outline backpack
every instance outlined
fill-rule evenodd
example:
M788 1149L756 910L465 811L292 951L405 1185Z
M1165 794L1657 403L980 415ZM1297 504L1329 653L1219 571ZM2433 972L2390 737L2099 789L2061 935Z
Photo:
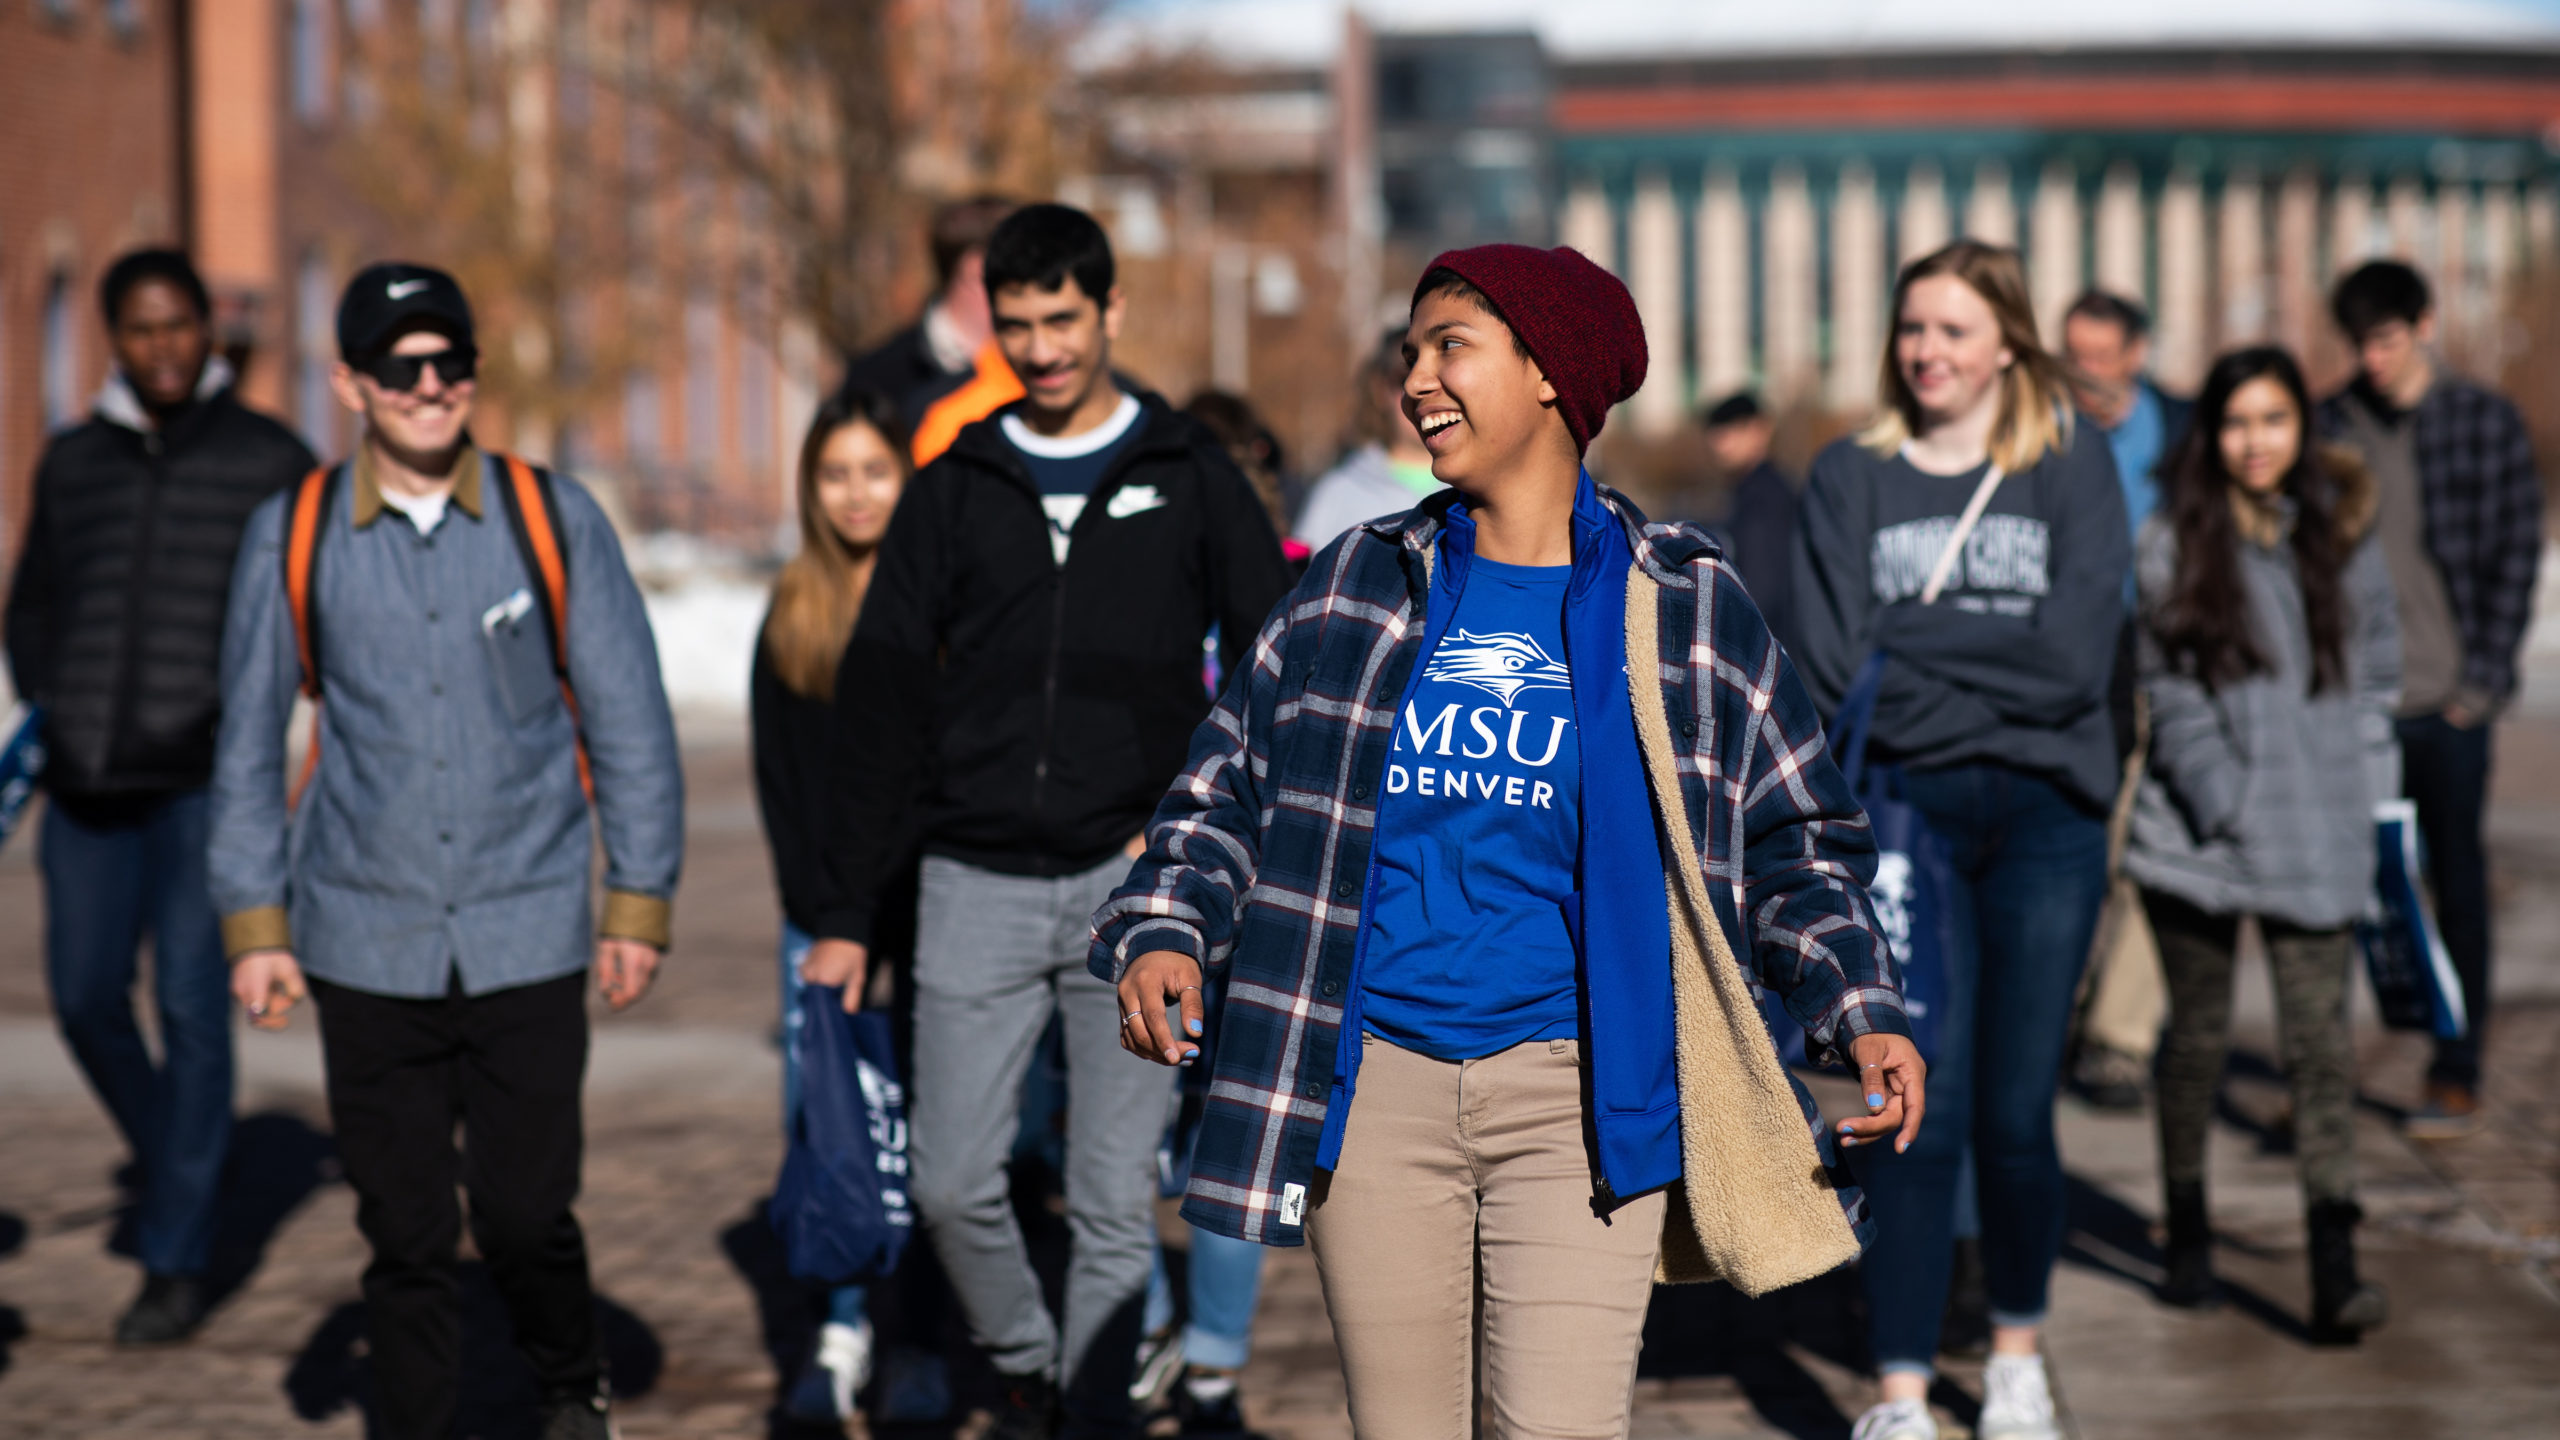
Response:
M536 607L550 641L555 675L574 727L578 724L578 704L569 678L566 630L568 578L560 537L562 527L549 472L512 455L501 455L508 482L499 488L500 501L525 570L539 582L534 588ZM323 697L318 658L318 616L313 607L313 584L328 508L337 489L342 466L322 466L299 482L288 516L283 558L285 587L302 671L301 691L316 707L303 766L288 795L288 809L297 804L318 763L320 726L316 709ZM578 769L583 790L592 802L595 787L582 733L576 741Z

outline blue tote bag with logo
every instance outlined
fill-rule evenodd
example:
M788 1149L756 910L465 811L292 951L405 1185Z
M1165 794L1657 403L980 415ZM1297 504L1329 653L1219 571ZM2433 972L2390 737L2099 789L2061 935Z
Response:
M907 1119L901 1072L887 1015L843 1012L841 987L808 985L801 994L801 1106L792 1123L785 1161L768 1208L768 1218L782 1240L792 1275L828 1286L884 1278L893 1273L915 1226L907 1182Z
M22 705L6 724L0 724L0 844L4 844L17 825L33 795L45 763L41 709Z
M1877 872L1868 892L1879 928L1888 940L1901 981L1915 1046L1932 1066L1938 1060L1938 1031L1947 992L1948 967L1954 945L1955 887L1960 883L1946 842L1930 830L1920 812L1903 798L1900 767L1868 762L1868 742L1887 659L1881 650L1869 656L1842 701L1829 732L1830 745L1845 780L1866 811L1878 852ZM1787 1064L1807 1064L1804 1034L1773 996L1764 996L1764 1013Z
M2468 1030L2468 1019L2460 983L2420 887L2419 847L2414 803L2399 798L2376 806L2378 915L2354 927L2382 1020L2389 1028L2430 1032L2441 1040L2460 1039Z

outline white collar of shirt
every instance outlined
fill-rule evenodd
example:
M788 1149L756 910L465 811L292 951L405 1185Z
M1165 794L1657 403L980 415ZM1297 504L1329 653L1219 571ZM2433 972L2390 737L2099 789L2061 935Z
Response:
M451 497L451 488L440 489L426 495L406 495L385 488L380 493L382 503L407 517L421 536L431 535L445 516Z
M1070 436L1052 438L1039 435L1022 422L1018 415L1010 413L1001 416L1001 428L1008 441L1025 454L1044 459L1073 459L1093 454L1117 442L1139 418L1143 408L1135 397L1123 392L1118 405L1108 419L1092 429Z

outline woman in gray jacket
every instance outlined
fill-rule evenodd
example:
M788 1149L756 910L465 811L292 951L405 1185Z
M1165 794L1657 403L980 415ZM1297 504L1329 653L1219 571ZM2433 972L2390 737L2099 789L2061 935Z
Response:
M2353 1065L2345 1003L2351 956L2349 926L2368 912L2375 869L2374 804L2399 792L2392 716L2401 674L2395 600L2384 557L2370 538L2376 486L2352 458L2309 443L2309 400L2297 363L2280 348L2256 347L2225 354L2208 374L2187 439L2171 471L2167 506L2146 522L2137 543L2142 679L2153 717L2150 768L2137 798L2126 865L2141 887L2168 977L2172 1016L2160 1055L2159 1124L2169 1228L2167 1301L2197 1307L2214 1300L2204 1182L2207 1127L2225 1055L2239 919L2258 916L2272 965L2310 1229L2315 1339L2348 1344L2385 1317L2383 1293L2358 1281L2354 1257Z

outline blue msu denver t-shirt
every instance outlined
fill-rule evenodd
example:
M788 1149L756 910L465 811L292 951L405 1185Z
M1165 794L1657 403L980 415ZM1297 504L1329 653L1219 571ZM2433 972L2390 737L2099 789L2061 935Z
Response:
M1482 1058L1529 1040L1578 1034L1576 953L1563 905L1574 889L1579 843L1579 747L1562 633L1570 566L1522 567L1472 559L1459 603L1399 723L1388 763L1362 976L1364 1029L1403 1048L1445 1060Z

